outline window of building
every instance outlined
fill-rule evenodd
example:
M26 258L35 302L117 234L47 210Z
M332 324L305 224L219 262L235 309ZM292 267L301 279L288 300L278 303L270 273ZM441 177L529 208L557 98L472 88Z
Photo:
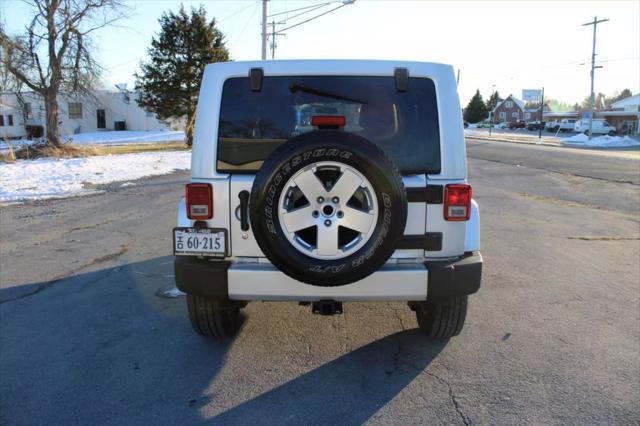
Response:
M26 119L31 119L33 116L31 103L24 103L24 114Z
M13 115L9 115L7 116L8 126L13 126Z
M526 113L525 115L525 119L528 120L531 118L531 114L530 113Z
M506 113L504 112L499 112L499 116L500 120L505 120L506 118Z
M512 118L518 118L519 114L518 116L518 112L513 112L512 114Z
M513 102L511 101L506 101L505 103L505 107L508 108L512 108L513 106Z
M4 115L0 115L0 127L3 127L4 125Z
M68 104L68 114L70 119L79 119L83 118L83 116L82 103L77 102L73 102Z

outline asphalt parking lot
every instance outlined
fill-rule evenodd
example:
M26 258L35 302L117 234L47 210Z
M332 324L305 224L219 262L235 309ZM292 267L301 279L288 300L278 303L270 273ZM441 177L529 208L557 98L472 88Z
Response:
M418 335L416 321L409 309L402 303L348 303L342 316L320 317L293 303L252 303L247 306L242 330L234 340L211 342L194 335L187 318L185 301L160 296L173 283L171 236L176 204L189 173L180 173L138 181L133 187L107 186L104 194L0 207L0 424L182 424L210 422L216 424L418 424L607 423L632 424L640 421L640 159L637 152L602 152L468 140L470 180L481 209L483 255L485 259L482 289L471 300L466 326L459 337L443 342L430 342Z

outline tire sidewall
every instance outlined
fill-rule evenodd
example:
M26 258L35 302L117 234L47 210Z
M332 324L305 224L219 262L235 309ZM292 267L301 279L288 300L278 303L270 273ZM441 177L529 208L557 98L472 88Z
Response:
M365 139L345 132L322 130L301 135L288 141L271 154L256 176L252 190L250 205L251 210L250 219L255 238L263 252L276 267L294 279L310 284L322 286L345 285L366 277L385 263L393 252L396 240L403 232L406 222L406 196L399 173L378 147ZM325 161L338 162L358 169L370 182L377 198L378 218L373 232L368 241L356 252L344 258L333 260L316 259L306 255L293 246L284 234L279 219L278 210L280 197L290 179L295 173L316 163Z

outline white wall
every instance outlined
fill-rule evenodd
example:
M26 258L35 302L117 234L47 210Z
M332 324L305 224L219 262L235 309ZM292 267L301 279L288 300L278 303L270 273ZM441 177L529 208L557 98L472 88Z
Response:
M92 93L78 96L72 95L60 95L58 101L60 116L60 131L62 135L68 135L105 130L114 130L116 121L126 121L126 130L143 131L155 131L167 128L170 124L157 119L154 114L148 113L137 104L135 93L124 94L119 92L97 91ZM22 95L26 102L31 103L32 117L23 122L22 109L15 94L1 94L0 113L5 114L5 126L0 128L0 137L23 137L27 134L23 125L28 124L46 126L46 117L43 99L39 95L29 92ZM82 106L82 118L69 118L69 105L73 102L80 102ZM105 111L105 129L98 129L97 112L100 108ZM14 126L7 126L7 114L12 114L14 119ZM177 124L172 122L171 126Z

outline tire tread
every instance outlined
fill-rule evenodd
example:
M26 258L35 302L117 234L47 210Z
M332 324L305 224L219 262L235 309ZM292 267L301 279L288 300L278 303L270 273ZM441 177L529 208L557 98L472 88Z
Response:
M445 339L456 336L462 331L466 317L467 307L467 296L457 296L452 298L436 302L423 302L420 307L416 310L416 316L420 330L431 339Z
M201 296L191 294L187 294L187 304L190 321L196 333L206 337L222 338L229 337L235 334L239 327L239 307L229 304L225 304L219 301L211 300Z

